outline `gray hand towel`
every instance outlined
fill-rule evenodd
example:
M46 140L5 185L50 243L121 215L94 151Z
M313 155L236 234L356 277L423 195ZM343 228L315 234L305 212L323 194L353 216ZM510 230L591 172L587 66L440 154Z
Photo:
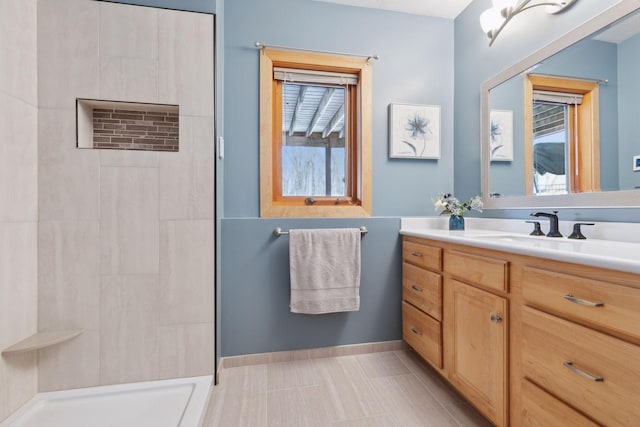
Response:
M360 247L361 233L359 229L353 228L343 229L291 230L289 234L291 299L290 306L292 312L296 313L317 314L359 310L360 258Z

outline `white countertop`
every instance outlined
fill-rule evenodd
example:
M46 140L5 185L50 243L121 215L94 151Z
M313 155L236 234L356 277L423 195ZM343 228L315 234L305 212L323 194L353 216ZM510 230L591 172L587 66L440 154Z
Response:
M432 218L402 218L400 234L410 236L419 237L489 249L563 261L640 274L640 224L630 223L608 223L600 222L590 227L583 227L583 234L589 239L585 240L575 240L567 238L572 228L572 222L560 222L560 229L565 238L552 238L544 236L531 236L527 234L534 228L523 220L472 218L465 218L465 231L448 231L448 218L434 217ZM543 231L548 231L548 224L541 220ZM605 235L611 235L607 240L601 239Z

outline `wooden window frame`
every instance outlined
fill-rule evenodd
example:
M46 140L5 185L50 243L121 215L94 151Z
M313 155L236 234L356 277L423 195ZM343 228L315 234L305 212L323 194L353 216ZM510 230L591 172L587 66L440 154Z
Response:
M371 158L372 154L371 85L371 64L365 59L334 55L328 55L264 48L260 53L260 217L365 217L371 215ZM282 134L281 130L282 116L282 84L273 78L273 67L281 67L358 74L358 85L347 87L346 100L348 124L347 157L349 178L346 189L349 199L332 197L314 197L315 202L311 205L305 204L306 196L296 197L283 197L281 193L281 154Z
M579 146L577 156L575 152L574 135L569 135L568 152L568 169L570 194L586 192L600 192L600 152L599 129L599 87L597 82L538 75L525 75L524 80L524 154L525 192L526 196L533 196L533 90L540 90L579 94L583 96L581 104L577 106L569 105L569 113L570 129L574 129L575 110L577 107ZM577 170L581 173L575 174L577 158Z

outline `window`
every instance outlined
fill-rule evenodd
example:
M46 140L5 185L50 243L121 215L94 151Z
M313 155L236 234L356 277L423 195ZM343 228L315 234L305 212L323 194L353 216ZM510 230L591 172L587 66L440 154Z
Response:
M527 195L566 194L570 193L599 191L600 185L598 114L598 86L596 82L537 75L530 75L525 77L525 98L524 102L525 122L525 179Z
M371 211L371 76L370 65L366 59L275 50L266 48L260 52L260 97L261 133L260 137L261 217L345 217L368 216Z

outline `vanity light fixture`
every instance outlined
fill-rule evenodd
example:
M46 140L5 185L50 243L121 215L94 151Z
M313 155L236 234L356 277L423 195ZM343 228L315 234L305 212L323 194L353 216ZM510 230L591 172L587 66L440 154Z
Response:
M546 12L550 14L557 14L569 8L577 0L553 1L539 1L532 4L532 0L492 0L493 7L482 13L480 17L480 23L483 30L491 40L489 46L493 44L498 35L506 25L513 17L526 10L540 6L546 6Z

